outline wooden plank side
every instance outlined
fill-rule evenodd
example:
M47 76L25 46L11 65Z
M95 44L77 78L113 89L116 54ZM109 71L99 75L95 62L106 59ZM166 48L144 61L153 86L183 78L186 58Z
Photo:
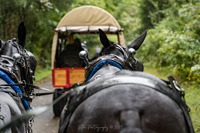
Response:
M69 80L70 78L69 82L70 84L79 83L80 81L84 81L85 75L85 69L70 69L69 74Z
M54 76L55 80L55 86L59 86L66 85L67 84L66 77L67 79L67 75L65 74L67 74L65 69L56 69L54 70L54 74L55 78Z

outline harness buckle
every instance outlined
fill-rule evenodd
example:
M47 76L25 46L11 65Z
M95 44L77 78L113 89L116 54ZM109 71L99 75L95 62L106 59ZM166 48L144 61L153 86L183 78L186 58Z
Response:
M28 123L28 130L27 128L28 132L28 133L32 133L33 132L32 129L32 124L34 121L33 115L29 120Z
M22 94L18 92L17 94L16 92L17 96L18 97L22 99L23 97L23 95Z
M5 117L5 116L0 112L0 118L3 122Z
M173 82L174 86L175 89L180 93L181 97L184 97L185 93L184 89L182 87L181 89L177 81L175 80L171 81Z
M31 92L30 97L31 95L33 100L36 96L37 95L33 92Z
M173 77L169 76L168 78L173 88L177 90L183 102L184 102L188 112L190 112L190 107L186 104L185 97L185 93L184 89L180 87L178 83Z
M65 114L68 109L69 101L70 101L70 97L68 97L67 100L66 105L64 106L66 106L64 110L64 112Z
M26 81L24 80L21 82L24 83L24 87L26 87Z

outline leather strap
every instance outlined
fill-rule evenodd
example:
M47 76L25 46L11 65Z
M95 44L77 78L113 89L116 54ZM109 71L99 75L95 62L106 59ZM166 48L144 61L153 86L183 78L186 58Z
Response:
M14 93L10 91L3 90L3 91L1 89L1 92L3 92L7 93L13 96L18 97L27 101L32 102L32 98L30 98L19 93Z
M30 84L26 83L16 83L14 84L0 84L0 86L26 86L37 89L42 90L49 91L51 90L41 87Z

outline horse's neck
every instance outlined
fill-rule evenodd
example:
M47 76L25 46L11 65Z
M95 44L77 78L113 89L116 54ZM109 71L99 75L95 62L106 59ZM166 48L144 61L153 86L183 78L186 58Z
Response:
M114 66L109 64L107 64L103 65L92 77L91 80L97 78L97 77L106 75L114 73L120 70L120 69Z

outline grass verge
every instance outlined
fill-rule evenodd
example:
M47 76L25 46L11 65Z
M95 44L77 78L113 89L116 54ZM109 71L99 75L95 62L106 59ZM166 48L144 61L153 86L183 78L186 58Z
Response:
M34 84L39 81L51 75L52 74L52 70L44 69L42 70L36 70L35 76L35 80Z
M187 105L191 108L189 109L191 109L190 114L195 131L195 133L200 133L200 100L199 102L200 98L200 85L198 88L198 86L196 87L187 85L183 83L181 83L180 86L185 89L185 97ZM156 70L158 69L153 68L147 64L145 65L144 63L144 72L146 72L156 76L163 79L167 80L167 76L170 75L170 71L168 72L163 72L160 70Z
M200 91L199 87L194 87L194 88L187 85L182 84L181 86L184 88L185 88L185 97L186 101L190 108L191 109L190 114L193 124L196 133L200 133L200 100L199 102L200 98Z

